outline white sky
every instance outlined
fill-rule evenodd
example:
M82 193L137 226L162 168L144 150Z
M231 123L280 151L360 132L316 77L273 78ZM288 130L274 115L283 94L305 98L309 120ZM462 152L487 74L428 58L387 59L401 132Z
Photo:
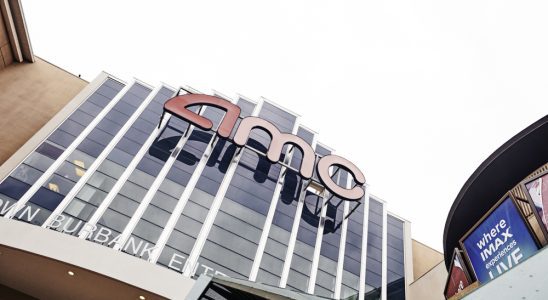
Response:
M90 81L103 70L126 80L135 77L154 85L162 81L175 86L187 84L206 92L214 89L231 96L240 93L252 98L263 96L302 115L302 123L319 132L321 141L358 165L364 172L373 194L387 201L389 210L412 221L412 237L441 251L443 230L448 211L462 185L483 160L512 136L546 114L548 106L548 1L441 1L437 0L391 1L132 1L54 1L22 0L35 54Z

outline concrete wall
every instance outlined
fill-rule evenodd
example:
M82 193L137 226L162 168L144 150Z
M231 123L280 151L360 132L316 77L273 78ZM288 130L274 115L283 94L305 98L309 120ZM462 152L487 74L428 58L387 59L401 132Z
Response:
M9 65L13 63L13 55L10 42L4 20L4 18L0 12L0 70L3 69Z
M443 260L436 265L428 272L422 275L422 277L416 279L409 287L407 292L406 299L411 300L445 300L444 294L444 290L447 277L448 274Z
M87 82L37 57L35 63L23 63L13 64L0 71L0 166L14 153L72 99L85 86Z
M430 247L423 244L415 240L412 240L413 262L413 281L409 286L406 292L406 299L413 300L446 300L443 294L447 277L447 271L445 267L443 254Z
M413 277L415 280L419 278L429 271L441 261L444 259L443 254L430 247L423 244L415 240L412 240L413 266Z

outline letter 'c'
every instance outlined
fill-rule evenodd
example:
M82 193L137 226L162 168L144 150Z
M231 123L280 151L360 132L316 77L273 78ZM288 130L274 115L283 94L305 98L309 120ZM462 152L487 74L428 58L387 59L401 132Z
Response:
M365 182L365 178L363 174L353 163L342 157L335 155L328 155L323 157L318 161L317 168L318 175L320 180L330 192L338 196L347 200L356 201L360 200L364 196L365 192L361 187ZM338 166L347 171L351 174L357 184L351 189L344 188L335 183L332 179L329 173L329 168L332 166Z
M210 120L187 109L189 106L198 105L206 105L215 107L225 111L226 113L218 128L217 133L220 137L228 138L236 123L241 111L240 107L226 100L214 96L199 94L187 94L185 95L177 96L166 101L164 105L164 110L175 116L195 125L204 130L212 130L213 124Z

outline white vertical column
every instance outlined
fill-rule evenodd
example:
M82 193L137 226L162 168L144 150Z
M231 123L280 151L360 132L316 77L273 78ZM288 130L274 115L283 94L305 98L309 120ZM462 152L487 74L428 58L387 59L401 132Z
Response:
M156 245L149 258L149 262L156 263L164 248L181 215L191 195L195 188L198 181L202 175L203 170L204 170L214 148L216 143L219 139L215 134L210 141L195 170L191 176L184 190L170 216L156 244Z
M367 255L368 235L369 211L369 204L370 200L369 193L369 186L364 184L365 193L363 203L364 207L363 224L362 243L361 248L360 274L359 289L359 300L365 300L366 284Z
M283 187L285 180L285 175L287 171L287 167L283 166L282 165L278 179L270 204L263 229L261 235L256 253L249 277L249 281L255 281L257 277L260 266L269 234L273 219L280 196L281 191ZM288 165L292 164L291 163L293 154L295 150L295 147L291 147L293 148L287 152L285 163ZM296 135L298 131L299 125L298 119L296 119L293 130L292 129L292 134Z
M123 126L103 150L100 154L86 171L83 176L79 178L78 182L76 183L42 225L42 227L46 228L50 225L52 221L56 219L57 215L61 214L70 202L77 194L89 179L95 172L122 138L144 110L157 94L161 90L162 86L159 86L151 92L131 116ZM146 86L146 83L139 82L140 85Z
M302 182L303 185L300 191L299 198L297 205L294 219L291 232L283 268L279 285L280 287L285 288L287 284L288 277L292 260L294 250L297 236L303 209L307 186L308 182Z
M131 84L127 84L99 113L91 122L62 153L57 159L36 181L9 211L4 216L4 218L12 218L30 199L48 179L52 176L54 172L77 147L88 135L95 127L110 111L130 88L133 84L133 81Z
M343 216L340 242L336 274L335 284L334 299L340 299L341 296L342 282L343 277L345 252L347 234L348 222L348 217L350 205L349 201L344 201L343 206L344 204L343 211ZM348 176L348 180L350 180L352 176ZM349 187L348 181L346 187Z
M411 223L406 220L403 225L404 225L403 231L404 257L404 263L405 285L405 294L409 296L409 285L414 281L413 268L412 240L411 237Z
M244 151L243 146L232 160L225 174L215 197L198 235L195 243L184 266L182 272L184 276L190 277L197 268L197 262L215 219L231 182ZM257 104L252 114L253 116L257 116L262 106L262 102Z
M326 214L327 210L328 200L332 195L326 191L322 203L321 214L315 244L313 257L311 267L311 271L309 281L309 285L307 289L307 293L313 294L314 292L316 280L318 269L320 252L323 239L323 235L325 224Z
M160 186L175 162L180 152L190 137L194 129L193 125L189 124L187 129L177 143L171 154L154 180L151 186L141 201L139 205L121 234L120 237L112 249L116 250L121 250L131 235L135 227L149 205ZM202 106L200 111L202 114L206 107Z
M387 212L386 203L382 203L382 214L383 219L382 238L382 275L381 280L382 284L381 295L381 300L387 300Z
M29 152L25 154L24 159L17 158L18 163L12 165L11 161L14 157L10 157L4 164L0 166L0 183L4 181L9 176L14 173L19 166L31 155L32 155L41 144L45 140L71 116L77 109L83 105L86 101L109 77L108 73L102 72L93 80L89 83L70 101L45 125L30 139L26 143L33 143L32 152L22 148L28 148L26 144L16 152L24 151L22 152ZM50 126L50 122L55 124ZM117 81L121 82L123 81L117 80ZM1 174L7 174L4 176Z
M308 181L303 181L301 189L299 193L299 197L293 222L285 258L284 261L284 265L282 269L282 273L280 279L279 287L285 288L287 284L288 277L291 265L298 232L300 226L300 222L302 217L302 213L304 206L304 201L306 196L307 186L312 178ZM315 149L317 142L317 137L315 134L312 144L312 148Z
M98 207L87 223L88 224L84 229L79 232L79 238L84 239L91 233L99 220L110 205L115 197L121 189L144 156L147 152L158 136L165 128L171 117L170 113L166 113L159 126L155 128L142 146L121 175L120 176L110 191Z

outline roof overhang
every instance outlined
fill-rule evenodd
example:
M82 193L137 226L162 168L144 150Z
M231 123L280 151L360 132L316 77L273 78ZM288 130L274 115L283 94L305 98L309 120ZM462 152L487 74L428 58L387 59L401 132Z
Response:
M186 299L186 294L191 290L195 280L182 276L175 272L138 258L89 241L48 229L18 221L0 217L0 284L7 287L36 298L53 299L115 299L127 298L138 299L141 295L148 299ZM68 271L72 271L75 275L68 275Z
M507 192L548 161L548 115L547 115L526 128L513 137L494 152L480 165L462 187L449 212L445 225L443 240L445 261L446 267L449 267L453 248L457 247L459 239Z

